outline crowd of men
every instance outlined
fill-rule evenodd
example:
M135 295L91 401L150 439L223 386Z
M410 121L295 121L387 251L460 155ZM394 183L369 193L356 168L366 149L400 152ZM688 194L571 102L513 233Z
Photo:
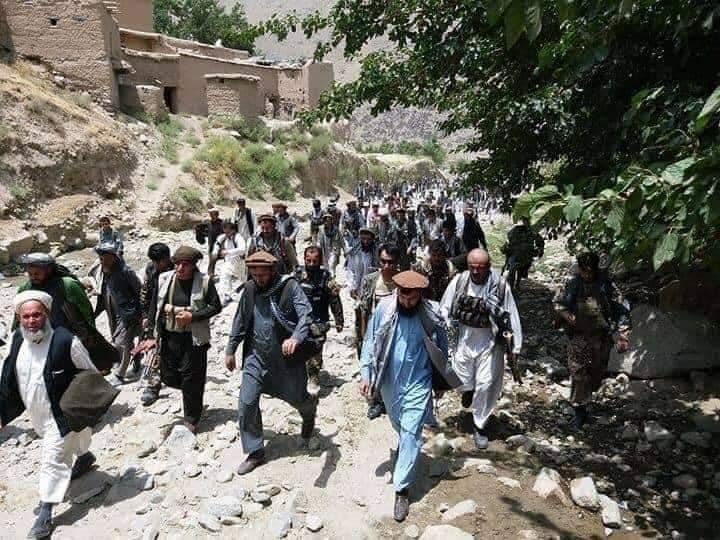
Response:
M314 199L306 236L285 203L274 203L272 211L256 215L240 197L233 215L221 220L219 209L211 208L208 221L196 229L196 238L205 248L150 244L142 282L125 261L122 237L106 218L102 219L97 264L80 279L46 254L30 254L25 260L28 279L20 286L15 302L15 331L0 383L0 416L3 427L27 408L36 432L45 438L40 476L40 506L30 537L43 538L52 530L52 506L61 502L70 480L88 471L96 459L89 451L91 430L70 431L60 400L75 376L85 370L102 372L113 387L140 380L143 406L156 402L162 385L181 390L184 426L194 433L202 418L212 319L232 302L237 304L223 360L228 370L243 370L238 402L240 441L246 458L237 471L243 476L266 462L260 399L262 393L285 401L302 415L301 437L306 442L312 436L318 407L324 344L332 326L338 334L346 329L339 289L346 287L354 305L356 346L361 372L360 392L368 403L368 418L387 416L399 439L394 455L395 520L403 521L409 512L409 491L416 474L423 429L437 427L431 399L452 388L461 392L461 405L472 412L474 444L480 450L489 447L486 426L502 390L506 361L513 366L522 347L522 327L514 296L534 257L542 256L542 238L524 222L511 229L504 249L509 276L494 270L473 201L454 200L440 182L418 182L386 194L380 185L362 184L343 210L336 196L324 205ZM561 317L574 331L568 353L573 384L574 426L580 428L588 417L586 403L597 388L613 339L619 351L627 349L628 308L592 253L578 259L580 270L557 303ZM107 340L95 327L95 318L106 312L111 330ZM344 282L338 279L340 263L344 268ZM207 255L207 272L200 268ZM89 297L98 299L93 309Z

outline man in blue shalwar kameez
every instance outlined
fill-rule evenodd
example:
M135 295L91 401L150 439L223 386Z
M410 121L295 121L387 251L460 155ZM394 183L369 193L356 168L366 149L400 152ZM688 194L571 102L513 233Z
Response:
M432 387L433 369L425 340L426 336L447 356L447 339L445 327L440 317L437 303L422 299L422 290L428 286L428 279L415 271L406 271L394 275L393 280L397 288L393 294L380 301L370 320L363 344L361 356L361 394L367 398L381 396L393 427L400 437L393 475L395 492L394 517L396 521L404 521L409 511L408 490L414 480L422 443L422 429L432 410Z

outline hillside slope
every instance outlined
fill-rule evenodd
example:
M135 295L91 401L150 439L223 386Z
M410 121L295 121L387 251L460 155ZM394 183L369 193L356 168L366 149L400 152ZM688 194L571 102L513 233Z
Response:
M0 65L0 214L24 217L33 209L28 203L67 195L88 194L114 198L121 189L130 187L132 174L137 164L138 158L132 147L131 133L91 101L88 95L66 93L58 88L50 73L30 64Z

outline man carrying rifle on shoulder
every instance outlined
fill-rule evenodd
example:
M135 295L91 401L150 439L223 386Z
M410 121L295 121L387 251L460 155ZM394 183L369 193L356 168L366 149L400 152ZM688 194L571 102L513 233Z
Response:
M457 275L450 283L442 298L440 309L449 327L457 327L457 340L451 365L463 383L462 406L472 408L474 424L473 437L477 449L487 449L488 441L485 425L493 410L502 390L505 359L506 355L518 383L518 372L516 368L516 357L522 347L522 330L516 305L510 287L500 275L491 268L489 253L482 249L472 249L467 256L468 270Z

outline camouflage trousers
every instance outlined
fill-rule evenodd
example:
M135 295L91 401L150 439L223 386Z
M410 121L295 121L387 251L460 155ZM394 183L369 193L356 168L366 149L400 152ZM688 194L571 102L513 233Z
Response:
M576 334L569 341L567 351L567 360L571 378L571 393L570 400L573 405L581 405L586 403L590 400L592 393L599 389L605 375L612 345L612 339L608 334Z
M159 356L155 351L146 354L145 360L146 364L143 374L142 383L144 389L151 389L159 391L161 384L161 378Z
M307 359L306 364L306 368L307 374L309 379L317 378L323 365L323 360L322 355L323 353L322 348L319 352L314 354Z

